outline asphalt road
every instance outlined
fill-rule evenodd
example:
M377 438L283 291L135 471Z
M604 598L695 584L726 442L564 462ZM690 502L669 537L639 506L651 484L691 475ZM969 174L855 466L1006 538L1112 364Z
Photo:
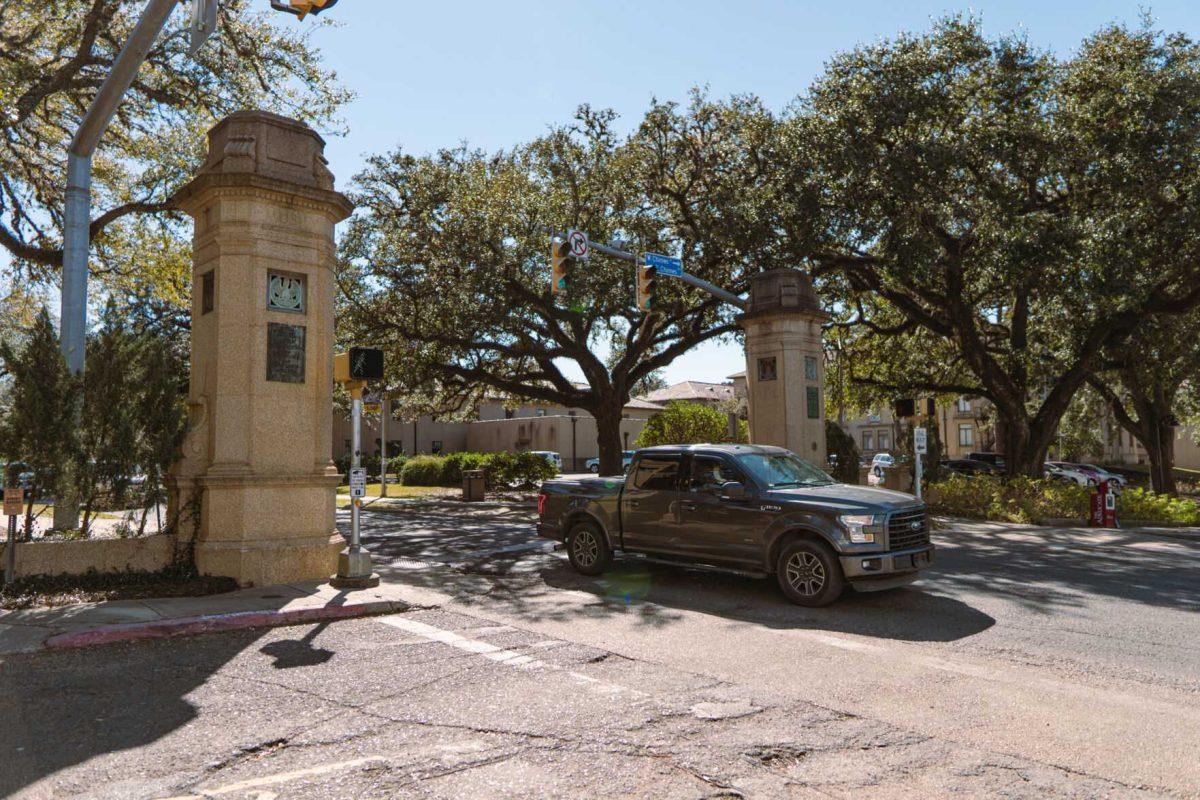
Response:
M851 596L829 609L791 607L769 582L625 562L598 581L574 575L547 543L534 539L526 512L445 513L435 510L366 513L366 537L386 578L406 582L418 607L393 617L13 657L0 664L0 796L129 798L516 797L1143 797L1200 796L1200 583L1200 541L1097 535L1086 539L980 526L943 532L936 568L916 586L884 594Z

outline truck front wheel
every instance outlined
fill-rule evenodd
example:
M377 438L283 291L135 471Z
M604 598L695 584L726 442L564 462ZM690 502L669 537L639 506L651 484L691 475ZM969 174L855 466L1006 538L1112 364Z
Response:
M845 587L845 579L838 559L827 545L811 540L799 539L786 544L781 548L776 564L776 572L780 587L789 600L799 605L812 607L823 606L833 602L841 596Z
M581 522L573 527L567 539L567 547L568 557L572 567L581 574L593 576L602 574L608 567L612 558L612 552L604 535L594 522Z

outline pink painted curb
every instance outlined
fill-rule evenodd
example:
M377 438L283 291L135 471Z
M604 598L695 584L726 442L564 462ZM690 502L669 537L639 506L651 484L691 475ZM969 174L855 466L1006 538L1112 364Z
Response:
M185 617L144 622L110 624L86 630L55 634L44 641L43 649L65 649L87 647L96 645L255 628L275 627L384 614L406 610L408 605L400 601L378 600L350 604L267 611L247 611Z

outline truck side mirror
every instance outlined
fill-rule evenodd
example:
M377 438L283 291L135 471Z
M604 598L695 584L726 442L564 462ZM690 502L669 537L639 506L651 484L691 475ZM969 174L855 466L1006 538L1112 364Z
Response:
M741 482L725 482L721 488L721 495L723 499L734 500L745 500L747 496L746 488Z

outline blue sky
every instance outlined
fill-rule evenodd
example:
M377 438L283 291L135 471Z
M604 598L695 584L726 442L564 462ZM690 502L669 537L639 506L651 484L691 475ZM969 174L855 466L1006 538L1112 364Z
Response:
M1101 0L1006 1L959 5L943 2L820 2L681 0L547 0L427 2L388 0L344 0L325 15L341 22L339 28L314 30L314 41L325 53L328 64L359 97L345 112L349 135L329 138L327 153L333 170L343 184L362 166L364 156L398 147L419 154L464 141L489 151L526 140L569 118L580 102L614 109L632 126L652 97L683 100L692 86L705 85L717 96L751 91L775 108L782 108L809 84L832 53L904 30L920 30L942 14L969 11L979 14L990 34L1024 30L1037 45L1066 54L1095 29L1115 20L1135 24L1147 8L1160 28L1196 34L1200 19L1194 0L1176 0L1149 5ZM665 371L668 380L717 380L744 367L738 344L711 343L679 359Z

